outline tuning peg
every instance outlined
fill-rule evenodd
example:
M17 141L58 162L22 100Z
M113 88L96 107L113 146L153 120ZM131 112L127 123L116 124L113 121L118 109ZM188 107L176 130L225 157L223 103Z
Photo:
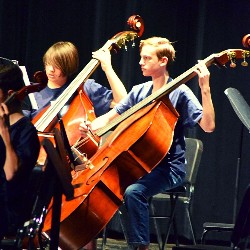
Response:
M122 42L123 45L125 50L127 51L128 49L126 43L127 40L125 39L123 39Z
M242 63L240 64L245 67L248 66L248 62L246 61L246 57L250 56L249 55L249 52L247 51L245 52L244 50L243 55L243 59L244 59Z
M236 53L232 52L230 53L229 53L228 57L229 57L231 64L230 62L230 67L233 68L237 67L236 66L235 59L235 54Z
M248 66L248 62L245 61L245 58L244 61L240 64L244 67Z
M235 68L237 66L236 63L231 60L230 66L231 68Z

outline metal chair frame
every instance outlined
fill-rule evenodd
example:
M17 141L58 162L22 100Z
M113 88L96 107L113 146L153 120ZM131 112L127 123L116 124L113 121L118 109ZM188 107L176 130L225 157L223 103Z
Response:
M190 208L192 201L196 179L197 174L203 150L203 144L200 140L192 138L186 138L186 155L187 163L186 167L187 173L184 183L180 186L171 190L164 192L152 197L150 204L151 212L151 217L154 223L154 228L156 233L158 245L160 250L164 250L166 244L168 240L171 228L173 228L175 238L175 242L178 247L179 244L178 237L178 233L176 221L176 208L178 202L182 202L185 206L185 213L188 219L189 224L193 243L196 244L196 240L191 218L190 212ZM155 209L153 200L160 196L160 199L165 199L168 201L170 200L170 215L156 215ZM168 222L165 237L161 235L158 223L157 223L156 219L168 219Z

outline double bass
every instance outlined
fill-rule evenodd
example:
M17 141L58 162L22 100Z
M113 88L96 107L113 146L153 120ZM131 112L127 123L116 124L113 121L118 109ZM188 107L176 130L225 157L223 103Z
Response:
M52 105L40 112L32 121L38 131L40 136L47 136L48 132L51 132L53 128L59 126L57 115L68 102L70 98L74 96L69 105L68 110L62 117L63 122L69 142L72 151L79 153L83 160L87 157L89 158L97 151L100 138L96 136L88 137L87 139L80 137L79 126L79 119L85 118L91 121L91 120L95 118L94 111L90 101L84 92L82 87L84 83L96 69L100 63L97 59L92 59L69 85L58 98L54 101ZM112 37L103 47L103 49L113 49L117 51L119 49L125 47L127 42L132 42L137 38L141 36L144 30L144 26L143 21L140 16L134 15L129 18L127 22L132 30L121 32ZM66 210L62 205L62 213L61 220L67 218L71 220L71 213L78 214L77 209L81 204L85 197L77 193L79 189L75 188L75 197L68 208ZM84 234L78 244L74 249L84 245L86 240L88 243L88 238L93 238L105 225L109 221L107 221L101 226L96 228L94 232L89 230L90 234L86 238ZM49 210L45 221L43 230L47 232L50 228L51 214L51 206L49 206ZM40 155L38 161L39 164L45 162L44 155ZM72 171L72 178L77 179L76 174L81 173L79 172ZM75 224L69 231L73 231L76 238L78 234L73 229L78 224ZM86 222L78 221L78 223L84 224Z
M84 83L93 73L99 65L100 61L96 59L91 59L89 63L88 63L68 86L55 101L52 102L54 103L37 114L32 121L37 130L42 134L39 135L43 136L42 133L50 132L54 127L58 126L58 113L68 105L68 110L64 113L62 118L67 134L72 151L77 154L77 157L84 159L86 154L89 158L97 151L100 138L90 135L86 138L82 138L78 130L80 122L80 119L83 119L92 121L95 117L94 109L90 100L83 90ZM118 33L105 43L102 48L117 51L122 48L127 49L127 43L132 41L134 46L134 40L142 35L144 30L144 26L142 18L138 15L134 15L129 18L127 22L131 30ZM44 162L44 158L42 157L37 160L42 163Z
M98 130L96 134L100 136L112 128L116 127L106 141L90 159L90 167L82 171L76 172L73 176L72 185L75 186L75 200L79 199L79 206L69 215L65 217L65 211L75 205L73 201L69 201L63 200L62 209L62 214L60 228L60 246L64 249L78 249L83 246L93 238L107 223L112 217L122 203L124 191L129 185L153 169L163 158L167 153L171 145L173 136L173 131L178 118L178 114L173 107L166 95L182 84L194 77L196 73L197 66L196 65L190 69L124 113L102 129ZM215 64L219 66L224 66L229 60L231 65L235 64L235 59L249 57L249 51L236 49L232 50L227 50L217 54L213 54L204 60L205 64L208 66Z

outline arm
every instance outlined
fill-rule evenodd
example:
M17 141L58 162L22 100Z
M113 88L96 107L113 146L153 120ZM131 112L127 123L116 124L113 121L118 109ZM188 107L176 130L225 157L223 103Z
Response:
M213 104L211 96L210 87L209 83L210 73L207 68L205 64L201 61L200 61L197 68L196 73L198 74L199 80L199 84L201 91L203 114L201 119L199 122L200 127L206 132L213 132L215 128L215 113Z
M101 49L97 51L92 53L93 58L94 58L98 59L101 63L102 70L105 72L107 78L111 88L113 95L113 100L111 103L111 108L115 106L114 105L120 102L120 100L124 98L127 94L127 92L123 84L115 72L112 66L111 62L111 58L110 51L107 49Z
M115 109L113 109L103 115L98 117L91 122L90 121L86 121L81 123L79 128L80 132L83 136L87 134L90 129L93 133L94 132L99 129L105 126L115 118L119 116Z
M6 124L6 117L8 114L8 109L6 105L2 103L0 107L0 135L2 138L5 145L6 151L6 157L4 167L5 174L8 181L12 179L18 169L19 163L18 157L14 149L10 139L10 135L8 126Z

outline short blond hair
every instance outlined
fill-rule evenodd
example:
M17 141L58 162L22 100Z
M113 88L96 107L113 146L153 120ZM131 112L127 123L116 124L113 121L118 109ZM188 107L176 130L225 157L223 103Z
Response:
M139 47L140 51L141 51L143 46L146 45L150 45L155 47L156 49L156 54L159 59L160 59L165 56L168 58L168 63L171 64L175 59L175 50L172 44L168 39L160 37L153 37L143 40L141 40Z
M48 65L48 64L56 67L60 69L65 76L70 76L75 73L78 69L79 65L79 60L78 51L76 47L73 43L65 41L61 41L52 45L46 52L43 57L43 61L44 65Z

